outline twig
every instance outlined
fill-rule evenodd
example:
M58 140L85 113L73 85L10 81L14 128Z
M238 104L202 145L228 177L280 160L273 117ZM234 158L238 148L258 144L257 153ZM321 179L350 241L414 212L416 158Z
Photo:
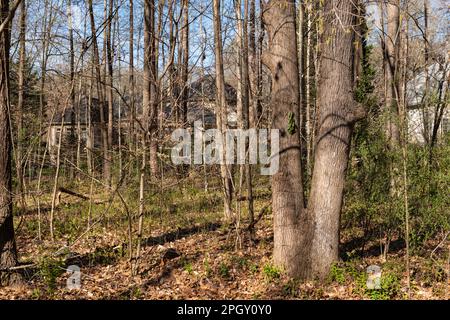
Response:
M247 231L252 231L255 226L262 218L266 213L267 212L269 207L271 204L271 203L262 208L256 219L251 223L249 225L247 228Z

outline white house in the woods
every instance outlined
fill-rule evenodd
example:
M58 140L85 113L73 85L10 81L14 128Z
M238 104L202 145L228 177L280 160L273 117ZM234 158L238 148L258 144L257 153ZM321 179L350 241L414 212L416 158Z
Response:
M74 106L74 108L66 107L66 109L62 108L53 115L48 115L48 133L46 137L51 155L55 152L58 145L61 130L63 130L63 144L76 144L78 132L80 132L82 143L87 146L96 147L101 145L100 109L98 99L91 99L91 106L89 107L86 99L81 99L81 103ZM72 134L75 138L75 142L69 139ZM107 119L107 115L105 111L105 119ZM89 129L92 132L89 134Z
M442 117L439 128L437 138L438 140L450 132L450 115L448 93L448 88L450 72L450 65L447 63L443 64L435 63L428 67L429 85L429 89L427 98L429 102L426 109L425 104L426 70L419 73L408 82L407 89L408 119L408 124L409 138L411 142L421 144L426 142L426 132L429 132L429 137L433 129L436 118L438 120L442 111Z
M47 124L48 134L43 136L47 141L52 159L55 157L61 131L63 129L63 144L65 150L75 150L77 145L77 136L80 131L82 145L93 149L100 148L102 144L100 106L98 99L92 98L89 106L88 97L83 97L73 108L69 105L64 112L62 106L53 116L49 115ZM216 91L215 78L211 74L194 81L189 84L189 94L187 118L187 126L192 127L195 121L202 121L204 124L204 128L212 128L216 126ZM237 114L236 110L237 98L237 94L235 88L228 83L225 83L225 90L228 124L231 127L237 127ZM124 135L128 133L129 115L128 109L124 104L120 108L117 100L114 105L114 119L115 123L114 138L114 143L117 143L119 112L120 110L120 124L123 141L127 141ZM164 121L163 129L170 131L178 127L181 124L173 122L176 110L172 102L180 98L174 95L173 99L168 99L161 117ZM140 96L135 100L138 122L141 117L142 111L142 97ZM108 120L107 108L103 108L104 112L104 119ZM72 134L74 141L70 139Z

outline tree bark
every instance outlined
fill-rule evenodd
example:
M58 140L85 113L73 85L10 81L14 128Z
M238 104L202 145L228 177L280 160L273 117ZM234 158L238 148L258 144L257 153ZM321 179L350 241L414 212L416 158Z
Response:
M108 187L111 187L112 179L111 166L112 168L113 159L112 155L113 149L113 133L114 111L113 104L114 106L113 95L113 60L111 40L112 32L111 33L112 28L113 8L114 3L113 0L109 0L108 12L105 18L106 28L105 40L106 42L106 66L107 70L106 74L107 84L106 83L107 91L108 107L107 146L107 155L105 173L106 183ZM106 5L106 0L105 1L105 7ZM106 7L105 10L106 13Z
M129 91L130 99L129 122L129 133L128 131L129 139L129 148L132 153L136 151L136 142L135 123L136 117L135 94L135 83L134 60L134 0L129 0L130 9L129 16L129 72Z
M72 0L69 0L67 4L68 6L68 12L69 34L69 45L70 83L74 83L75 73L75 61L74 40L73 19L72 4ZM69 144L72 145L76 140L76 118L75 93L74 86L70 86L70 120L71 124L70 127ZM69 179L73 179L75 174L74 167L70 165L69 170ZM75 155L73 149L68 152L70 152L70 159L71 163L75 163L74 159Z
M107 160L108 146L107 132L106 128L105 115L104 111L105 109L105 103L104 92L102 83L101 70L97 37L97 32L95 24L95 20L92 0L88 0L88 8L90 20L93 52L92 53L92 59L95 70L95 74L97 86L97 93L99 101L100 109L100 125L102 141L103 157L103 177L105 181L109 175L108 170L109 170L108 166L109 164Z
M157 88L156 84L157 80L157 67L156 46L155 23L155 0L146 0L148 10L147 14L144 14L145 18L145 30L144 43L146 56L143 58L148 65L148 69L146 74L148 79L149 95L148 105L149 119L148 118L149 125L148 130L150 138L150 145L149 160L151 175L153 178L157 176L158 172L157 141L158 119L157 102ZM147 83L145 83L145 88L147 88ZM146 36L147 38L147 42L145 42Z
M236 11L238 22L239 46L239 71L238 110L237 114L238 118L238 124L239 128L245 130L249 128L250 124L250 95L249 56L249 43L248 34L249 8L248 0L244 0L244 14L242 15L242 0L236 0ZM241 177L245 176L246 187L248 195L247 199L248 201L247 205L250 222L252 225L254 218L252 181L251 168L247 160L245 164L241 166ZM240 196L242 196L242 187L240 182ZM246 155L248 152L248 143L246 143Z
M258 114L260 90L260 81L258 57L257 47L256 26L256 4L255 0L250 0L249 7L249 42L248 47L249 59L249 63L250 67L249 74L250 79L249 84L249 93L250 97L249 112L249 126L252 128L256 128L258 123Z
M9 115L10 106L9 87L9 75L10 25L9 25L1 31L0 36L0 269L15 267L18 263L13 221L12 190L11 161L11 150L12 146ZM0 271L0 286L12 284L18 280L18 276L10 273L4 273ZM9 0L0 0L0 20L3 24L9 13Z
M189 0L183 0L183 18L182 55L183 56L182 63L182 72L181 70L182 78L182 85L181 83L182 89L182 118L183 126L187 126L188 101L189 94L188 87L189 63Z
M399 146L400 140L400 132L398 126L398 89L398 83L397 78L398 68L400 29L400 4L399 0L390 0L386 3L387 19L387 36L384 43L385 49L385 67L387 87L386 96L387 121L386 124L386 135L392 148Z
M300 91L299 84L296 32L296 14L295 1L270 1L263 6L264 13L263 18L268 34L269 45L268 49L263 55L263 62L270 70L272 77L272 92L270 105L272 109L272 129L280 129L280 142L279 171L272 178L272 197L274 220L274 263L285 270L289 276L298 277L304 277L309 269L308 252L307 242L309 237L309 219L304 209L299 128L299 95ZM288 127L295 128L288 131Z
M214 0L213 4L214 26L215 62L217 104L216 105L216 119L217 129L222 131L222 135L227 128L227 105L225 93L225 86L223 60L221 16L220 0ZM232 217L232 210L231 206L233 189L231 175L231 166L221 163L220 168L223 189L224 197L224 211L225 219L230 220ZM224 161L225 153L225 146L221 157Z
M26 52L26 23L27 13L26 2L23 0L21 3L20 27L19 42L19 59L18 82L18 91L17 114L17 139L15 156L16 158L16 167L18 187L19 195L20 193L22 207L25 208L25 200L24 196L25 189L23 156L23 147L22 145L25 135L23 123L24 99L25 93L25 74Z
M308 209L314 222L314 232L310 254L313 271L313 276L326 277L333 262L338 260L340 216L343 200L345 179L349 158L349 154L353 124L365 115L364 110L354 101L353 90L353 79L354 33L352 28L355 24L355 5L349 1L330 0L325 2L324 32L320 65L320 79L318 91L318 103L320 107L320 115L318 119L318 134L316 138L314 165Z

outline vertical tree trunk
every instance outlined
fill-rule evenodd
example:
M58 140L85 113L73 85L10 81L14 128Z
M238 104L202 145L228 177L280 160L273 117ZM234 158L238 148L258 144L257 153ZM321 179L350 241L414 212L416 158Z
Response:
M114 27L112 41L112 55L114 58L114 53L116 42L118 46L117 55L117 89L120 95L122 95L122 66L121 64L122 58L120 46L120 16L118 12L119 11L117 2L113 1L112 8L113 3L116 7L114 9L116 13L114 16ZM117 142L118 158L119 162L118 171L121 175L123 168L123 153L122 146L123 142L122 137L122 100L120 97L118 100L117 107L118 115L116 129L117 127ZM114 151L114 148L111 150Z
M222 131L223 134L227 128L227 105L225 93L225 86L223 61L222 38L220 0L214 0L213 5L214 27L215 58L216 88L217 101L216 110L216 115L217 129ZM224 211L225 219L230 220L232 217L232 210L231 206L232 202L232 195L233 191L231 175L231 166L221 163L220 168L224 198ZM225 154L225 150L223 150L223 154L219 156L224 160Z
M309 237L309 220L304 209L299 128L299 78L296 33L296 14L295 1L285 1L281 4L277 1L272 0L265 4L263 18L268 34L269 45L268 50L263 55L263 62L270 70L272 77L272 92L270 105L272 109L272 128L280 130L280 140L279 171L272 178L272 200L274 219L274 263L284 269L288 275L296 277L303 277L305 272L309 270L307 241Z
M106 81L108 105L108 109L107 146L107 157L106 161L107 165L105 172L106 184L111 188L112 179L112 175L111 170L113 159L112 155L113 147L113 128L114 114L113 103L114 105L113 96L113 61L111 40L111 36L113 12L113 7L114 3L113 0L109 0L108 11L106 25L106 32L105 36L106 46L106 62L107 70Z
M305 123L306 145L306 171L310 177L312 166L312 153L314 137L312 133L313 131L311 120L311 82L312 74L311 59L312 55L311 53L313 49L312 44L313 43L312 39L313 35L312 30L312 3L307 0L306 9L306 21L307 31L305 65L305 94L304 98L305 102Z
M385 47L385 68L387 85L386 104L387 113L386 134L392 148L396 148L399 144L400 140L400 134L398 126L398 83L397 79L398 73L398 66L400 30L400 4L399 0L390 0L386 3L387 19L387 33L384 45Z
M24 97L25 93L25 74L26 52L26 24L27 14L26 1L23 0L21 6L19 44L19 59L18 82L18 91L17 114L17 140L15 157L16 155L16 166L18 189L21 199L22 207L25 207L25 202L24 195L25 189L23 157L23 147L22 145L25 135L23 124Z
M41 70L41 77L39 87L40 88L39 95L39 133L43 130L42 124L44 123L44 111L46 104L45 88L46 82L46 76L49 53L49 45L51 38L51 32L53 25L53 10L51 10L51 4L49 0L45 0L44 7L44 16L42 28L43 31L42 42ZM40 159L41 153L41 145L39 142L35 157L41 161L38 177L37 188L36 192L39 196L41 193L41 183L46 156L49 150L49 145L50 131L48 129L47 134L46 144L42 155L42 159ZM38 237L40 241L42 239L41 224L41 199L38 195L37 200L38 222ZM53 120L53 114L50 121L51 123Z
M75 63L74 40L73 19L72 4L72 0L69 0L67 6L68 4L69 40L69 49L70 71L70 83L73 84L75 75ZM75 143L76 137L76 119L75 92L74 87L72 84L70 94L70 123L71 121L69 140L69 144ZM75 171L74 172L74 168L71 164L69 167L69 179L73 180ZM73 165L74 161L75 155L71 147L70 154L70 160Z
M424 0L423 7L424 5L424 55L425 77L425 84L423 102L423 108L422 112L423 116L423 123L424 129L423 134L425 142L429 144L431 137L430 133L429 104L429 98L430 78L429 69L430 65L429 30L429 0Z
M242 15L242 0L236 0L236 9L238 21L239 47L239 91L240 97L238 97L240 102L238 106L238 120L239 128L244 130L249 128L250 122L250 89L249 78L250 80L249 71L249 41L248 34L249 8L248 0L244 0L244 15ZM245 176L247 195L248 212L250 220L250 225L252 225L254 220L253 203L253 196L252 183L251 168L247 160L245 164L241 166L241 176ZM246 155L248 151L248 143L246 143Z
M189 63L189 0L183 0L183 23L182 50L183 58L181 75L182 73L182 84L181 82L182 90L182 118L183 126L187 126L188 101L188 97L189 93L188 88Z
M129 139L129 148L131 152L136 152L136 144L135 121L136 117L135 94L135 85L134 62L134 4L133 0L129 0L130 9L129 14L129 69L129 94L130 98L129 123L129 133L128 131Z
M109 170L108 166L109 164L107 160L108 146L107 132L106 128L105 115L105 104L104 93L101 76L101 69L99 57L99 53L97 37L97 32L95 24L95 20L93 8L93 0L88 0L88 9L90 20L93 52L92 53L92 59L95 70L95 75L97 86L97 93L99 102L100 110L100 127L102 140L103 158L103 177L105 181L109 175L108 170Z
M16 266L18 261L14 231L13 218L12 193L11 158L11 150L12 146L9 116L10 105L9 92L9 74L10 26L8 25L0 34L0 269L10 268ZM12 276L8 273L0 271L0 285L9 285L18 280L17 274ZM9 13L9 0L0 0L0 23L4 22Z
M249 115L249 126L255 129L258 121L257 117L257 113L259 101L259 90L258 57L257 51L256 30L256 0L250 0L249 7L249 43L248 48L250 69L249 72L250 81L249 79L249 92L250 96Z
M156 45L155 22L155 1L151 0L148 6L149 14L145 16L145 24L147 29L148 43L146 47L147 53L147 57L143 57L149 65L149 71L148 75L150 95L149 96L149 124L150 146L149 161L152 178L157 176L159 170L158 167L158 161L157 152L158 148L157 143L158 119L158 112L157 107L158 103L157 86L156 84L158 75L157 74L157 66Z
M47 68L49 53L49 45L51 38L51 32L53 24L53 10L51 10L51 5L48 0L45 0L44 9L44 16L42 30L43 28L42 44L41 69L41 73L39 96L39 132L42 132L43 128L42 124L44 123L44 111L46 104L45 88L47 76ZM38 144L37 151L37 158L41 157L41 146L42 145ZM47 150L48 146L46 146L46 152ZM40 192L40 190L37 191Z
M314 165L308 210L310 211L314 224L314 233L310 255L313 268L313 274L323 278L327 275L333 262L338 260L340 216L343 200L345 178L348 164L353 123L365 115L364 110L354 101L353 92L353 74L354 36L353 27L355 23L355 5L349 1L331 0L325 2L324 11L325 15L324 19L323 49L321 54L320 71L321 76L318 91L318 103L320 107L320 115L318 121L318 134L316 138Z
M152 70L152 44L151 44L153 35L152 30L154 15L154 0L144 0L144 61L143 84L143 103L142 126L143 124L141 139L142 151L141 149L142 159L140 173L139 204L138 240L137 240L135 273L137 271L140 254L141 242L143 230L143 218L145 207L144 201L145 191L145 176L147 157L147 138L149 134L150 123L150 119L149 119L153 93L151 88Z

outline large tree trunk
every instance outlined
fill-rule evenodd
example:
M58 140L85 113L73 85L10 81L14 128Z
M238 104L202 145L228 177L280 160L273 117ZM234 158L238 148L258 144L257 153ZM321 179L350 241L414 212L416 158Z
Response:
M215 58L215 66L217 94L216 120L217 124L217 129L222 131L223 134L227 128L227 105L225 93L225 87L224 74L222 45L220 0L214 0L213 6L214 20L214 26ZM220 167L224 198L224 209L225 219L232 219L232 210L231 206L233 189L231 175L231 166L222 163ZM225 156L225 145L224 147L223 153L221 156L223 160Z
M14 232L13 217L12 194L11 159L11 151L12 145L10 129L9 112L9 106L10 102L9 95L9 61L10 39L10 28L8 25L0 34L0 269L10 268L16 266L18 262ZM6 285L11 284L17 280L17 276L13 276L9 273L0 271L0 285ZM0 22L4 22L9 12L9 0L1 0L0 5L1 14L0 18Z
M263 56L263 62L269 68L272 75L272 95L271 105L273 117L272 128L280 130L280 143L279 170L272 178L272 200L274 219L274 263L283 268L289 276L300 277L305 276L304 272L309 270L307 241L309 237L309 225L307 213L304 209L301 163L301 153L299 131L299 83L296 32L296 14L295 1L285 1L282 5L277 1L270 1L265 5L263 18L269 37L269 49Z
M325 21L323 39L323 48L320 65L320 79L318 91L318 101L320 108L320 115L318 119L318 133L316 140L314 166L308 210L310 211L314 224L314 233L310 255L314 276L326 277L332 263L338 260L340 215L342 207L346 172L348 164L353 123L365 115L363 109L354 101L353 90L353 79L354 33L352 29L355 23L355 5L349 1L331 0L325 2Z

